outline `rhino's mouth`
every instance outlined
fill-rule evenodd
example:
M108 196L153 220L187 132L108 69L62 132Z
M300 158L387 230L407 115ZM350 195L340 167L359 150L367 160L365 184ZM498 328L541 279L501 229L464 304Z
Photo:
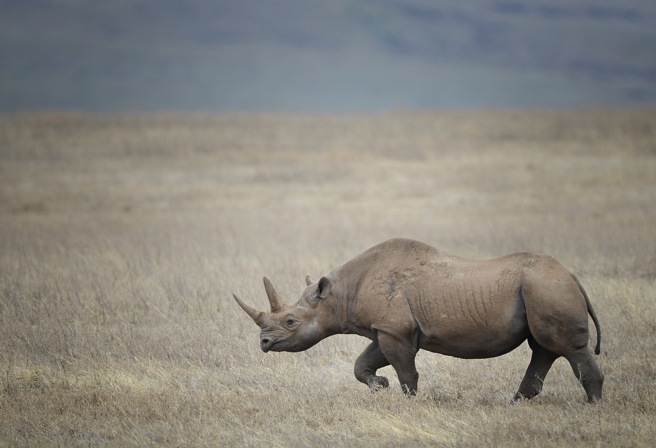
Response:
M271 351L277 352L288 351L298 351L293 349L294 344L290 344L288 340L290 338L275 339L268 337L262 337L260 343L261 348L264 353Z

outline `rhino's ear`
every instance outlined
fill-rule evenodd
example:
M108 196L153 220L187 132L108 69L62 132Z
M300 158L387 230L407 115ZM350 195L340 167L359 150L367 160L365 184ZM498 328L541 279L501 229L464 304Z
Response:
M310 276L308 275L306 275L305 280L307 286L309 286L313 284L314 282Z
M328 278L324 276L320 280L318 284L318 287L317 294L319 298L324 299L331 293L332 287L332 281Z

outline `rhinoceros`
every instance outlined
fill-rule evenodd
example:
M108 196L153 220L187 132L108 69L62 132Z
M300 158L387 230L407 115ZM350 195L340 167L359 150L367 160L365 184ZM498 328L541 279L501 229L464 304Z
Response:
M451 255L421 242L408 239L391 239L373 247L340 266L316 282L306 276L306 287L296 305L286 305L271 282L265 276L264 284L272 312L257 311L232 294L236 301L261 329L259 342L262 350L296 352L308 349L326 337L337 334L358 334L372 341L355 361L355 378L375 390L390 386L387 378L375 375L378 369L391 364L396 372L403 391L411 396L417 394L418 374L415 367L415 356L420 349L460 358L471 359L496 357L511 351L527 340L532 352L530 363L513 401L531 398L541 392L544 379L554 361L562 355L567 359L591 402L601 399L604 376L589 351L588 313L594 323L597 337L595 353L600 354L601 335L598 319L579 280L551 256L531 253L517 253L490 260L474 261Z

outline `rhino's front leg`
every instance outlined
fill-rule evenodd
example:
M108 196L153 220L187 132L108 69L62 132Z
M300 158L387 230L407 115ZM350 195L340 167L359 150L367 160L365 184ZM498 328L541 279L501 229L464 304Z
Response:
M376 376L376 371L380 368L384 367L390 364L383 354L377 342L371 342L357 359L355 363L354 372L357 379L361 382L368 385L373 391L389 387L389 383L388 379L382 376Z
M415 358L418 350L411 344L410 340L405 340L388 333L379 332L378 339L382 353L396 371L403 392L408 395L416 395L419 375L415 366Z

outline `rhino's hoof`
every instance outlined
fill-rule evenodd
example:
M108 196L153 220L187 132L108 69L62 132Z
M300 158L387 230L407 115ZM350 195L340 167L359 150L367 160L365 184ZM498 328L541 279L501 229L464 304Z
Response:
M390 387L389 386L389 382L387 378L385 377L379 376L375 376L370 380L368 384L371 390L375 392L376 391Z

